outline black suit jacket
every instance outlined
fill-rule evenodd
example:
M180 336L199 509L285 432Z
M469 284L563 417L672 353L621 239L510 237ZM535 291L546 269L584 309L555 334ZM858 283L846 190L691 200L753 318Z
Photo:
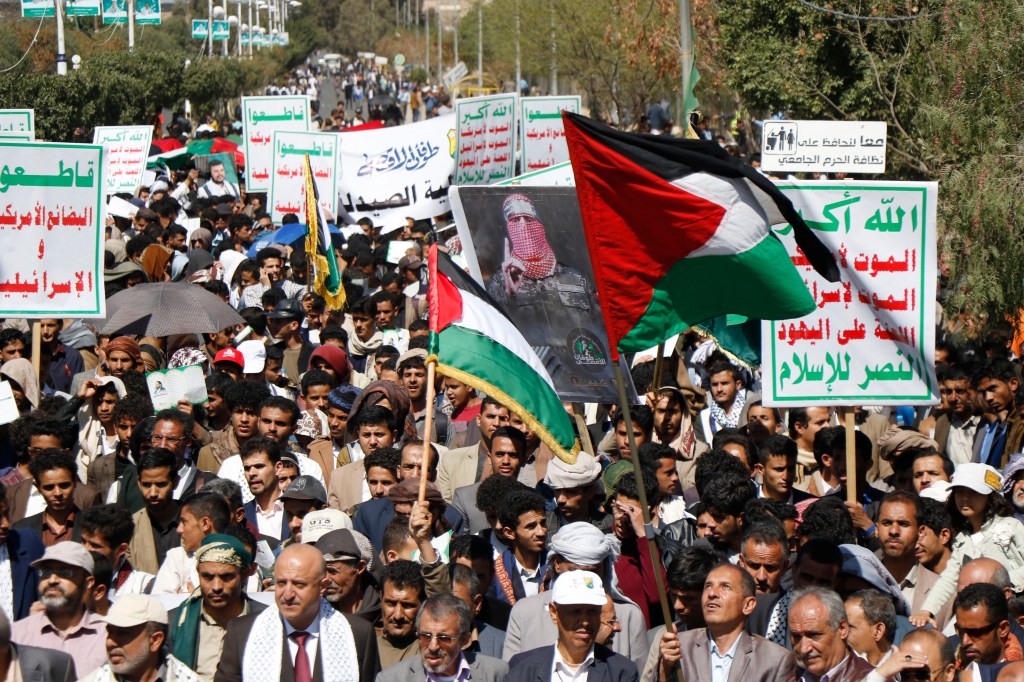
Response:
M550 680L554 657L554 644L517 654L509 661L509 674L505 677L506 682L534 682L539 679L545 682ZM588 671L587 682L636 682L640 679L636 666L631 660L600 645L595 645L595 665Z
M225 636L221 658L213 682L242 682L242 665L246 643L255 620L260 614L248 614L229 623ZM343 614L348 621L352 631L359 668L359 682L373 682L380 669L376 635L372 625L367 620L347 614ZM283 640L282 649L281 682L295 682L294 669L287 642ZM332 682L324 674L319 646L317 659L313 667L312 682Z
M68 654L56 650L11 643L11 647L16 653L24 682L73 682L78 678L73 660Z
M252 500L244 505L245 516L248 521L252 524L254 528L258 529L258 525L256 507L256 501ZM282 514L282 526L279 538L269 538L280 542L290 538L290 530L287 521L287 515Z
M6 543L10 560L13 589L13 601L14 617L12 621L19 620L30 615L31 605L38 599L38 578L35 570L28 565L42 556L45 549L39 536L31 531L11 529L8 533L8 537Z

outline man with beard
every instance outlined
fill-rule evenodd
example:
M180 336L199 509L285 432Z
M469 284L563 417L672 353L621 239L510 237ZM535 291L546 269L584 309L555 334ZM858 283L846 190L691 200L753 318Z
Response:
M51 648L65 652L73 658L76 670L91 671L104 664L106 657L105 653L106 627L97 615L86 609L85 595L92 590L94 582L93 573L95 565L92 556L80 544L68 541L48 547L42 557L30 565L38 570L38 591L44 610L28 616L14 623L11 638L14 643Z
M472 616L469 607L459 599L449 594L438 594L426 600L417 614L415 627L419 645L419 654L385 670L377 677L377 682L421 682L428 679L435 680L445 679L472 680L476 682L503 682L510 668L504 661L464 650L469 641L472 627Z
M709 439L722 428L740 428L746 425L748 404L760 400L760 394L745 389L739 370L729 362L723 361L714 364L708 371L712 402L699 415L705 437Z
M324 599L339 612L360 617L371 623L376 622L381 614L381 593L368 568L354 533L347 529L338 529L329 532L318 538L314 546L321 552L326 563L326 579L323 595Z
M573 570L561 574L554 582L549 610L551 619L555 622L558 633L556 643L518 654L511 659L508 680L512 682L531 682L536 679L575 680L583 678L598 680L608 680L612 682L635 682L638 678L637 666L625 657L595 642L602 623L601 613L608 599L600 576L589 571Z
M417 655L417 635L415 625L418 612L426 596L424 581L418 565L414 562L400 559L385 566L382 583L381 606L381 626L377 628L377 642L381 668L385 669Z
M113 605L104 620L107 624L106 646L100 650L106 653L107 662L82 678L80 682L115 682L119 680L166 680L176 682L200 682L204 680L185 664L167 652L168 630L168 614L159 601L146 595L125 595Z
M196 555L199 591L190 595L182 605L172 611L169 617L169 639L175 658L193 670L205 681L212 680L219 662L228 623L234 619L252 613L260 613L268 607L250 599L245 592L246 579L252 572L251 555L239 539L224 534L211 534L205 538Z

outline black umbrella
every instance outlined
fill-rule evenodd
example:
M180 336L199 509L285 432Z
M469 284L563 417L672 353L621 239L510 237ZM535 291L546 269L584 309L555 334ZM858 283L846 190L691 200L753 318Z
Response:
M135 334L141 336L162 336L191 333L214 333L234 324L244 324L244 320L239 313L217 296L196 285L183 282L164 282L148 284L140 284L111 296L107 302L107 319L99 333L106 335L123 334Z

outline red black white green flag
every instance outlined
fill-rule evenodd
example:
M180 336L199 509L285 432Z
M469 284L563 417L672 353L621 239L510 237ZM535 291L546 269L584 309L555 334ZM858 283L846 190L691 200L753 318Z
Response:
M803 279L769 226L788 222L803 253L816 270L829 281L839 281L839 271L832 254L803 221L791 203L766 177L730 156L717 143L621 132L579 115L563 112L564 126L578 194L583 224L613 355L646 350L704 320L730 313L761 319L788 319L808 314L816 307Z
M430 355L436 358L438 371L489 395L520 417L559 458L571 464L575 462L579 449L572 423L555 390L549 374L533 349L511 321L478 284L433 245L428 252Z

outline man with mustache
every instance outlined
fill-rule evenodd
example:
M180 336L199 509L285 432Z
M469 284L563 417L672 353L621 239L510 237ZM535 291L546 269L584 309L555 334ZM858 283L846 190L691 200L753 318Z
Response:
M509 667L504 661L465 650L471 637L472 615L470 608L461 600L450 594L445 593L432 596L424 602L417 615L415 623L415 631L419 644L419 654L387 669L379 675L376 682L424 682L428 680L471 680L475 682L501 682L506 679Z
M381 668L385 669L419 654L415 625L417 615L426 596L424 581L418 565L414 562L400 559L387 565L384 570L381 600L381 627L377 628L377 642Z
M971 668L974 664L989 665L1011 660L1024 660L1020 646L1011 636L1007 602L1004 591L992 584L976 583L967 586L957 595L954 605L956 620L956 630L961 640L959 655L961 669Z
M825 675L830 682L859 682L875 668L867 661L859 657L848 644L849 626L843 601L834 590L821 587L807 587L796 591L789 613L789 627L792 650L805 670L800 678L800 682L819 682Z
M41 558L31 563L38 573L38 594L45 609L14 622L11 639L14 643L55 649L69 654L74 661L76 671L90 672L106 662L105 642L107 634L105 625L97 615L87 609L85 596L92 590L94 582L93 574L95 566L93 558L83 546L75 542L63 541L48 547Z
M158 599L145 595L124 595L117 600L103 620L107 623L106 646L100 650L106 653L107 661L102 666L81 678L79 682L115 682L119 680L173 680L177 682L201 682L202 678L186 665L167 652L168 626L168 614Z

